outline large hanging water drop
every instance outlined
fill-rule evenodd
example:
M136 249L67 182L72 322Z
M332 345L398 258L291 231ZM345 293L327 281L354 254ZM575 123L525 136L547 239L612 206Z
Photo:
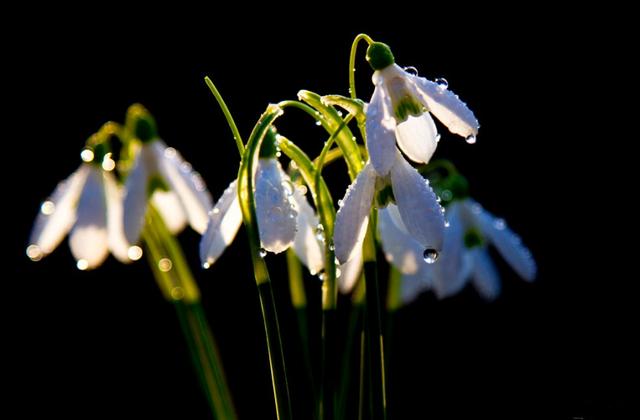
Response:
M465 138L466 143L471 144L475 144L476 142L476 136L472 134Z
M267 253L267 252L264 248L260 248L259 253L260 257L262 258L266 257Z
M438 78L436 79L435 80L436 85L437 83L439 89L444 90L448 88L448 81L444 78Z
M439 256L438 252L434 249L430 248L428 248L424 250L423 255L424 261L428 264L432 264L436 262Z

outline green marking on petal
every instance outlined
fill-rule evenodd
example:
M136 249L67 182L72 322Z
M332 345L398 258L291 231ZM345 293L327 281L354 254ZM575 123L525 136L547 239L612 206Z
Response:
M485 241L484 239L478 230L474 228L470 228L465 232L464 237L464 243L466 248L471 249L476 247L480 247L484 245Z
M150 197L157 190L165 192L171 191L170 190L168 186L164 180L160 177L156 175L150 178L149 181L147 189L148 195Z
M405 96L398 101L395 105L394 114L398 123L405 121L410 116L416 117L421 115L424 111L423 106L416 100L411 96Z
M366 59L369 63L373 70L381 70L395 63L395 60L390 48L388 45L380 42L375 42L370 44L367 50L366 55Z

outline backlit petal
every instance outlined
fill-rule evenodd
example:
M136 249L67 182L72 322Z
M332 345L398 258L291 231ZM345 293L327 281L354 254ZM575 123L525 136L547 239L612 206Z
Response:
M438 141L438 133L434 122L429 113L426 112L417 117L410 116L403 122L397 125L396 130L396 137L401 150L413 161L419 163L428 163L436 149Z
M360 247L358 252L356 252L352 259L343 264L339 265L340 275L338 278L338 286L341 293L346 294L350 293L354 288L361 276L363 267L363 259L362 248Z
M214 263L236 236L242 222L242 216L237 193L237 182L235 179L224 192L209 214L209 223L201 239L200 246L200 256L203 266L208 267Z
M374 91L371 101L366 109L366 139L367 149L373 166L380 176L386 176L394 162L396 152L395 139L395 120L390 114L390 106L389 99L385 94L385 89L381 86L377 86Z
M180 233L187 226L187 218L179 198L175 192L171 191L163 191L158 189L153 194L151 200L153 204L160 214L167 227L172 234Z
M129 245L124 234L123 219L123 192L120 186L118 186L112 173L108 172L103 172L103 180L105 188L106 198L108 240L109 248L113 255L120 261L126 263L131 262L128 256Z
M349 187L342 202L342 205L337 213L334 231L334 237L335 255L341 263L345 263L355 256L356 252L360 252L364 238L366 232L374 194L375 190L375 183L377 176L372 164L368 162Z
M474 285L479 294L484 298L488 300L492 300L498 297L501 287L499 274L486 249L487 248L474 248L468 252L473 260L472 265L473 265L471 277Z
M149 152L147 146L143 146L136 157L134 165L125 182L125 195L123 208L124 212L124 225L125 237L130 245L134 245L138 243L144 223L147 206L149 177L153 171L152 167L153 162Z
M378 213L378 227L385 257L389 263L393 264L402 274L415 274L419 270L421 265L425 264L423 257L424 248L405 230L404 226L400 227L401 221L397 206L390 204L385 208L380 209Z
M319 220L314 211L303 194L296 188L293 195L293 204L298 214L297 219L297 231L293 245L296 254L302 262L309 270L312 275L319 273L323 269L324 263L324 252L323 245L317 238L316 230L319 224Z

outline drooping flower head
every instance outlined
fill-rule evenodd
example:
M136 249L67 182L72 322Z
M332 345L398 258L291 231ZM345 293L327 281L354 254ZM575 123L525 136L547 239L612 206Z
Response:
M322 245L315 234L319 220L306 198L302 188L296 187L282 168L277 158L277 135L274 128L267 132L263 141L254 177L254 190L257 221L261 245L265 252L280 253L292 246L300 259L309 269L314 274L323 269L323 252ZM209 213L209 223L200 243L200 255L203 266L208 267L215 262L226 248L233 240L242 222L242 216L238 199L237 184L235 179L229 186Z
M198 233L203 233L206 228L208 220L207 213L212 205L212 199L201 176L186 162L174 148L168 147L158 136L155 120L141 105L134 105L128 110L127 125L134 138L141 143L136 153L131 171L125 182L124 217L124 228L127 241L132 245L138 243L144 223L149 198L157 208L171 232L176 233L183 229L187 223Z
M450 90L443 78L435 82L411 74L397 65L390 49L386 44L375 42L370 45L367 51L367 60L375 72L372 78L375 88L366 113L367 146L373 166L382 177L389 173L394 162L396 140L403 153L414 162L427 163L435 151L439 137L431 113L453 133L465 137L469 143L474 142L479 128L478 121L466 105Z
M131 262L128 253L128 245L124 237L122 222L122 193L112 172L115 167L109 148L108 130L113 126L106 124L101 131L90 138L81 154L83 162L77 170L65 180L60 182L50 197L43 202L31 233L27 254L32 260L37 261L51 253L68 233L70 249L77 262L77 267L82 270L95 268L102 264L110 252L121 262Z

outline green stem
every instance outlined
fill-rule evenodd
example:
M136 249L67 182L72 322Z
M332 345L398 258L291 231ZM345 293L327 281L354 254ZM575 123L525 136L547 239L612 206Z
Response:
M258 289L265 328L276 410L278 419L292 419L290 398L280 331L271 282L266 264L261 255L261 248L256 215L253 179L257 159L261 143L266 133L277 117L282 114L282 109L276 105L270 105L255 126L247 144L241 163L238 175L238 195L244 223L248 235L254 271L254 275Z
M371 418L377 420L386 419L386 399L384 347L382 328L382 318L379 285L377 275L375 240L375 215L372 211L372 214L363 248L366 292L366 307L367 343L369 351L369 379L371 403Z
M179 245L168 231L157 211L151 205L147 214L148 221L143 233L148 259L157 282L164 296L174 304L189 349L193 364L214 416L218 419L233 419L237 418L225 378L217 348L204 314L200 301L200 292L187 265Z
M350 52L349 65L349 92L352 99L356 99L357 98L355 86L355 59L358 45L361 40L365 40L369 44L373 43L373 40L367 35L362 33L356 36L352 44Z
M313 404L312 413L315 420L317 417L317 411L314 403L318 399L316 385L314 377L312 360L310 351L309 328L307 313L307 303L306 294L304 289L302 264L291 247L286 252L287 265L289 278L289 287L291 295L291 301L296 313L298 327L302 350L303 362L305 367Z
M232 116L224 100L214 84L210 78L207 75L204 80L207 85L211 91L218 103L223 113L232 132L235 143L241 156L244 154L244 146L243 141L238 129Z

